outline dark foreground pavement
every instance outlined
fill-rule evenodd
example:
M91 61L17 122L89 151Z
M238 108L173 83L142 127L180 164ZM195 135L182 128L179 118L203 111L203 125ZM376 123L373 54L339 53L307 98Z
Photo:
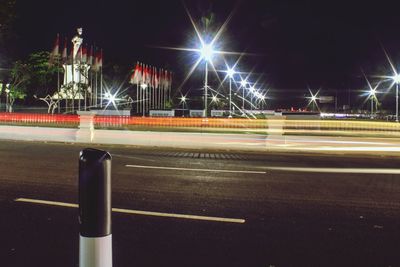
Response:
M311 167L352 168L363 169L367 168L390 169L399 167L399 159L392 157L284 154L266 154L236 153L232 151L191 151L108 146L103 146L113 154L113 207L136 210L245 219L245 224L113 213L114 266L351 266L400 266L400 221L400 174L339 173L335 172L318 173L278 170L271 170L266 167ZM73 203L77 203L77 183L78 153L85 146L74 144L54 144L0 141L0 266L78 266L78 232L77 209L72 208L17 202L16 198L28 198ZM129 164L141 167L125 167Z

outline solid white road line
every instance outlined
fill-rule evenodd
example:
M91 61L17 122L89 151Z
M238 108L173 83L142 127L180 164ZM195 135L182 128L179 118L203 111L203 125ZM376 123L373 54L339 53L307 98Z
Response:
M234 173L239 173L258 174L266 174L266 172L264 171L252 171L248 170L244 171L236 170L231 170L211 169L206 169L186 168L172 167L154 166L134 165L125 165L126 167L135 168L154 169L173 170L193 171L212 172Z
M140 215L148 216L163 217L196 220L211 221L218 222L233 223L237 223L241 224L245 223L245 219L229 218L220 217L204 216L197 215L179 214L172 213L154 212L149 211L135 210L116 208L112 208L112 211L120 213ZM73 208L78 208L78 204L69 203L53 201L35 199L25 198L18 198L14 200L17 202L21 202L38 204L56 206L66 207Z
M306 167L265 167L266 169L271 170L287 171L294 172L305 172L326 173L344 173L365 174L400 174L400 169L396 169L364 168L326 168Z

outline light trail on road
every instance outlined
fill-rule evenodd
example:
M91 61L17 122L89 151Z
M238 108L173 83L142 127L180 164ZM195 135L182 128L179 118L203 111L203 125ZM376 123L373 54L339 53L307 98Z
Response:
M266 169L271 170L283 171L298 172L304 172L325 173L343 173L364 174L400 174L400 169L394 169L372 168L326 168L304 167L287 167L281 166L283 167L266 167Z
M243 171L237 170L231 170L211 169L202 169L190 168L170 167L155 166L135 165L125 165L126 167L133 168L155 169L172 170L194 171L209 172L214 172L233 173L238 173L257 174L266 174L266 172L264 171L255 171L247 170Z
M128 214L140 215L147 216L162 217L182 219L196 220L207 221L219 222L228 223L235 223L242 224L247 221L244 219L232 218L218 217L197 215L169 213L148 211L127 209L117 208L112 208L113 213L114 212ZM54 201L36 199L24 198L18 198L13 201L18 202L29 203L34 204L55 206L73 208L79 208L78 204Z

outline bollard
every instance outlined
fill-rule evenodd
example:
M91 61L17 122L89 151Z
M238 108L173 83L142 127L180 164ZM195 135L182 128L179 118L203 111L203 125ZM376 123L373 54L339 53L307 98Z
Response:
M79 251L79 267L112 267L112 245L111 222L111 155L105 151L88 148L80 151L79 162L79 224L80 228Z

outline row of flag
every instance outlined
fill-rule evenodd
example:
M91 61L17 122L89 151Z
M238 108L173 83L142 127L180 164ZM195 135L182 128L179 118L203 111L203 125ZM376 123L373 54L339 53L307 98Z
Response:
M79 47L79 48L76 54L74 63L81 63L90 65L92 70L98 71L102 68L103 64L103 53L102 49L97 49L91 46L84 44ZM74 52L74 48L72 45L70 49L70 53L68 56L68 43L67 38L65 38L62 52L60 54L60 38L58 33L56 39L54 43L53 49L50 54L50 64L56 64L57 60L61 59L61 63L65 64L66 63L72 63L73 59Z
M141 84L145 84L153 88L166 89L171 88L172 82L172 72L167 70L161 69L141 63L137 62L135 67L131 76L130 83L139 85Z

